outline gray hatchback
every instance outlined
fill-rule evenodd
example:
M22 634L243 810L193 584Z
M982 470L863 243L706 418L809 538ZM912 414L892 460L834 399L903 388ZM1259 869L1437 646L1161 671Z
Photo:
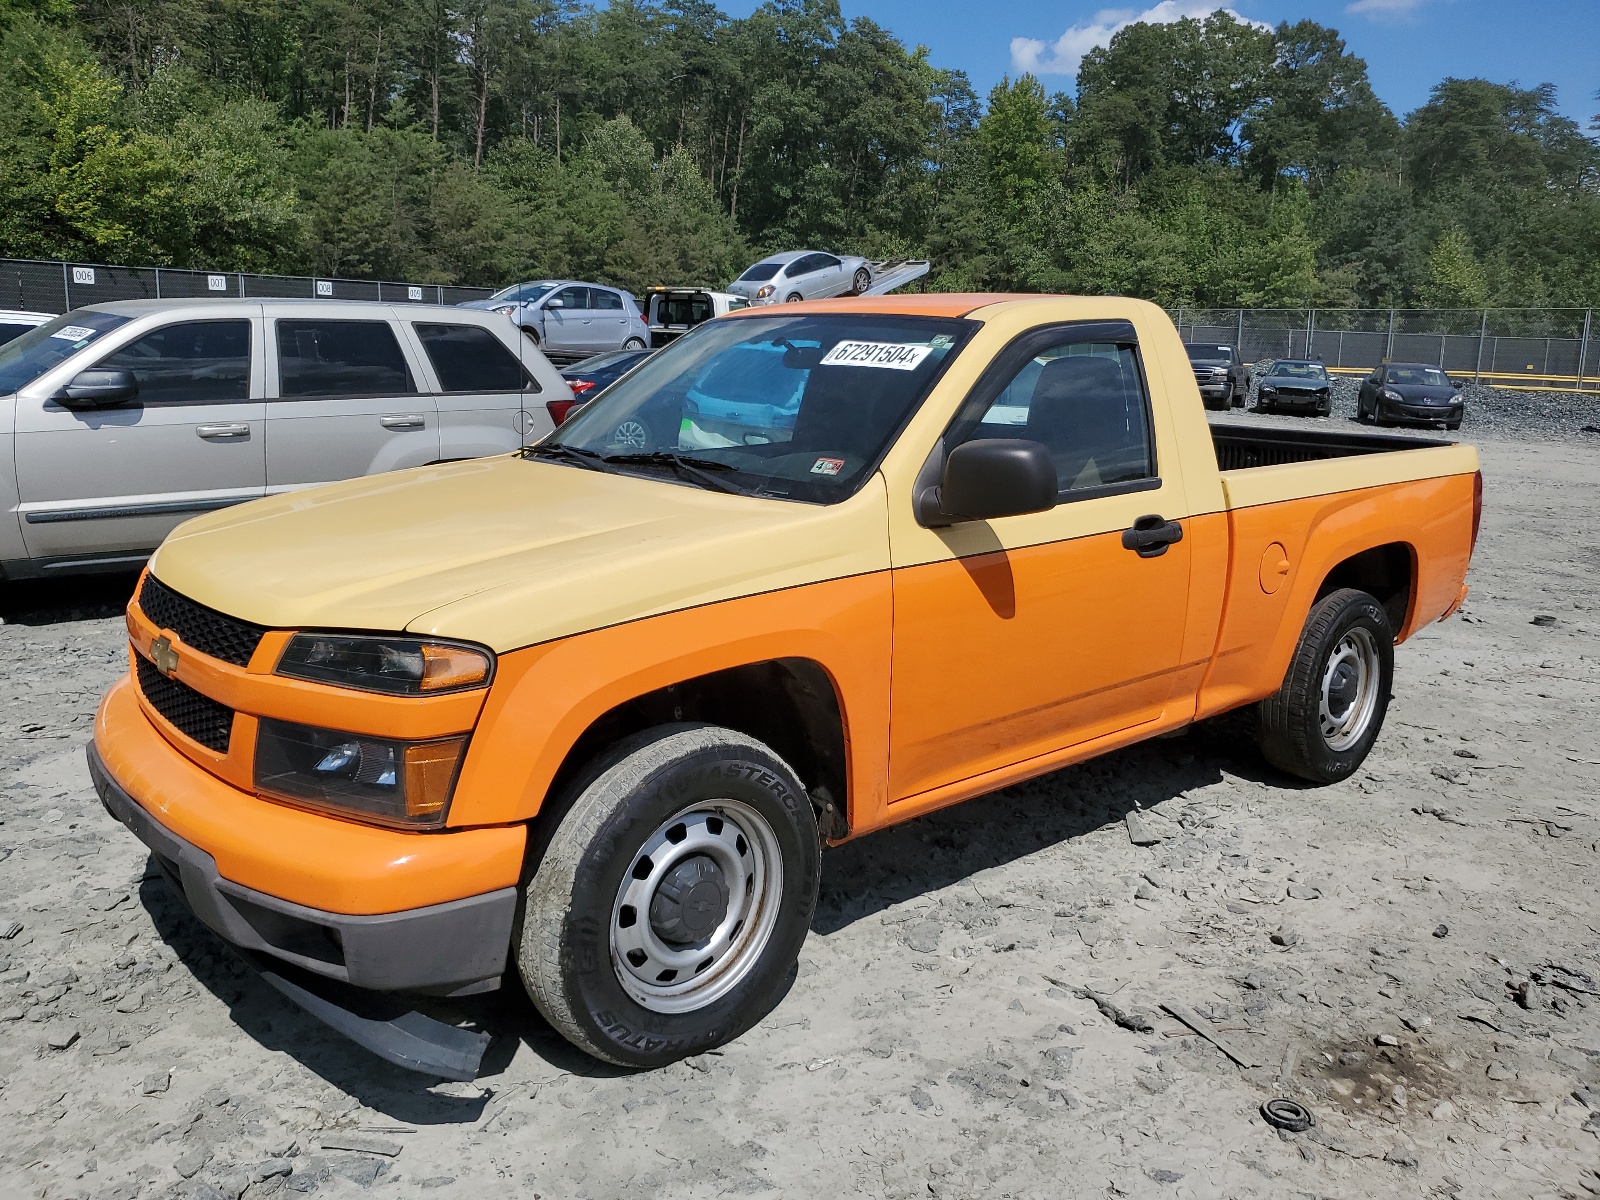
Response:
M551 360L575 360L610 351L647 348L650 330L633 296L627 291L602 285L563 280L547 280L511 285L485 300L466 302L459 306L505 313Z

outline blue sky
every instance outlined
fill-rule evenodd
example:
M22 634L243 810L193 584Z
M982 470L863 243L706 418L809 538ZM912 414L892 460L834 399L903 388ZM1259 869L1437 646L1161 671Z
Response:
M1005 75L1036 64L1047 89L1071 91L1076 59L1088 45L1103 42L1119 21L1193 15L1224 6L1243 18L1274 24L1308 18L1340 30L1350 50L1366 59L1377 94L1401 116L1425 102L1431 87L1445 76L1481 76L1498 82L1555 83L1561 110L1587 127L1600 106L1600 0L1244 0L1219 5L1209 0L1131 0L1123 4L1074 3L1069 0L1014 0L987 4L964 0L840 0L847 17L870 16L908 44L927 44L937 65L967 70L981 96ZM759 0L724 0L725 10L739 17L753 10Z

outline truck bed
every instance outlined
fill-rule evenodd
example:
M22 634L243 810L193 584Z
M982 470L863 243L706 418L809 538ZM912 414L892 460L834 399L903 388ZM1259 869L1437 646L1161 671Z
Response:
M1398 451L1445 447L1455 443L1444 440L1391 434L1317 429L1288 429L1264 426L1213 423L1211 429L1219 470L1224 472Z

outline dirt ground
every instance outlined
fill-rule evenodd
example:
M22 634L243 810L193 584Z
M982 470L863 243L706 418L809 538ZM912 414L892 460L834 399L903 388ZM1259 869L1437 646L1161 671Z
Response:
M250 975L168 895L138 843L99 808L82 761L96 699L123 668L125 579L0 594L0 797L0 1195L52 1197L382 1196L701 1197L768 1192L783 1196L1543 1197L1600 1195L1599 803L1600 557L1592 533L1600 458L1592 445L1485 443L1486 517L1465 614L1423 631L1397 654L1396 700L1367 768L1339 787L1305 789L1263 768L1244 719L1226 720L1019 786L830 852L815 926L788 996L753 1032L721 1051L646 1075L601 1068L561 1043L513 988L471 1012L497 1034L479 1085L444 1084L390 1068L325 1030ZM1317 1120L1305 1133L1278 1133L1257 1112L1273 1096L1301 1101ZM1135 808L1160 842L1133 846L1123 816ZM1250 1066L1241 1066L1160 1007L1169 1003Z

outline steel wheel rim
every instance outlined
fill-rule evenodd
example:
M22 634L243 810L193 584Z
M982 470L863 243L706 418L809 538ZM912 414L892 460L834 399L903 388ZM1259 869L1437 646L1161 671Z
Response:
M759 962L775 928L782 898L783 863L775 832L761 813L739 801L708 800L683 809L661 824L634 854L616 895L609 926L612 963L620 983L633 1000L649 1010L662 1013L690 1013L714 1003L743 981ZM726 910L708 936L677 945L660 935L651 911L664 881L685 864L702 857L712 861L727 886Z
M1322 735L1329 749L1335 752L1343 752L1355 745L1366 732L1377 707L1381 673L1377 641L1369 629L1358 627L1347 631L1330 654L1324 668L1319 693L1319 721Z
M640 421L630 419L625 421L615 428L612 434L613 444L639 449L645 448L649 440L648 430Z

